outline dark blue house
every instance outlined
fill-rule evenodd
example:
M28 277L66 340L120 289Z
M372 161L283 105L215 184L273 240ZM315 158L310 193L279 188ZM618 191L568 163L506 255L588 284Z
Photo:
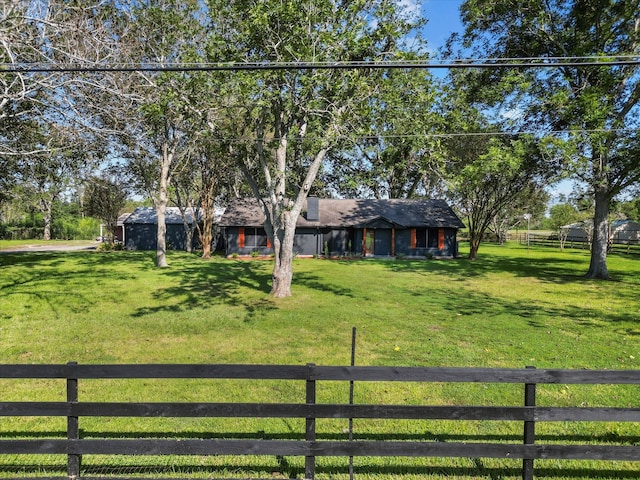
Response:
M307 201L306 209L297 220L294 249L298 255L310 256L315 255L345 256L358 255L362 256L451 257L457 255L457 231L465 226L444 200L377 199L321 199L311 196ZM249 255L255 252L262 255L268 255L273 251L264 229L264 214L258 202L252 199L237 199L228 206L220 222L223 228L227 255Z
M123 240L125 248L133 250L155 250L157 247L157 215L154 207L138 207L123 221L124 232L124 236ZM174 250L186 250L187 243L187 237L183 220L180 211L177 207L166 207L166 234L167 248ZM186 213L187 222L191 227L193 224L193 214L189 209ZM197 235L194 233L192 247L197 249Z

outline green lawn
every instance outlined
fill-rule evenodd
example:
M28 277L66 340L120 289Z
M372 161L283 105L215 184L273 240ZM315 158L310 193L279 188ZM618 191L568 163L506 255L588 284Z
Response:
M614 282L584 280L589 261L588 252L513 246L482 246L478 260L381 260L349 261L296 259L292 298L274 299L269 296L270 261L217 259L207 261L177 251L169 254L170 269L153 268L154 252L88 252L0 254L0 363L267 363L344 365L350 362L351 328L357 327L357 365L437 366L638 369L640 364L640 257L612 254L608 263ZM202 400L303 401L303 385L252 385L247 399L247 388L232 382L222 385L199 381L141 382L82 384L81 399ZM407 473L409 478L518 478L517 463L494 460L390 459L361 459L357 478L388 478ZM521 404L520 387L432 385L428 386L356 385L355 402ZM159 428L164 432L231 431L236 433L262 431L267 436L305 430L295 422L269 422L258 427L254 421L225 422L165 419L140 425L127 420L105 419L83 422L86 435L105 430L116 436ZM496 436L519 443L521 426L460 425L454 422L379 422L355 424L358 435L391 435L460 441ZM602 405L638 407L638 388L590 387L548 388L541 390L538 401L555 405ZM593 478L632 478L640 476L639 463L575 463L539 462L548 478ZM302 459L249 459L234 459L232 464L257 476L300 476ZM54 382L6 382L0 389L6 399L60 398L64 387ZM230 459L187 459L169 459L166 470L232 477L238 472L224 469ZM64 430L62 421L0 419L0 438ZM594 438L615 438L629 444L640 443L640 423L600 426ZM592 426L541 425L540 433L567 435L569 441L590 441ZM346 478L344 459L329 459L318 478ZM328 385L319 391L319 401L347 401L345 386ZM342 432L344 425L328 422L318 427L326 437ZM0 475L7 474L2 462L20 465L24 459L0 457ZM142 470L159 459L134 459ZM50 459L54 469L60 459ZM100 466L105 460L93 459Z

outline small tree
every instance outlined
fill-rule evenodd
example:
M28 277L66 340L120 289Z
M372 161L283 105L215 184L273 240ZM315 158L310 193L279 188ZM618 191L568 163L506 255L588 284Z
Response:
M560 244L560 248L564 249L569 230L567 226L577 221L580 216L580 214L576 208L572 205L567 203L562 203L551 206L549 213L550 217L549 219L551 228L555 230L557 233Z
M127 194L126 189L115 181L106 177L92 177L87 183L84 194L84 202L86 213L100 219L107 227L109 244L114 242L117 226L117 220L127 200Z
M517 205L529 205L528 200L535 197L545 184L544 172L541 168L541 154L537 140L528 137L514 138L499 136L491 139L467 138L456 138L449 141L449 150L450 156L446 173L449 195L463 215L467 217L470 240L470 259L476 258L484 234L496 217L500 217Z

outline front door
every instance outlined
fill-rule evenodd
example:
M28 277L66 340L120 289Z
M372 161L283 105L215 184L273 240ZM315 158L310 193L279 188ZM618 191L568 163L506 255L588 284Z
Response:
M367 229L366 231L365 244L365 251L366 255L373 255L374 253L375 237L375 231L372 229Z

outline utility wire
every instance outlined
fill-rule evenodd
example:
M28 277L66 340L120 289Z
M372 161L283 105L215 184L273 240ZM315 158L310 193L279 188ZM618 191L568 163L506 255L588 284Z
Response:
M449 69L472 68L490 69L503 68L539 68L586 67L640 66L640 55L617 55L603 56L573 57L551 57L467 59L416 61L366 61L284 62L252 62L206 63L177 63L165 64L153 63L135 64L131 63L95 64L65 64L59 65L47 63L8 63L0 64L0 73L89 73L112 72L179 72L202 71L241 71L280 70L329 70L352 69Z
M452 132L448 133L444 132L404 134L383 134L379 135L371 134L364 134L345 137L351 140L382 140L428 138L449 138L472 137L513 137L522 136L555 137L560 135L579 134L612 133L622 134L639 131L633 128L615 129L588 129L550 130L552 131L542 130L504 131L486 132ZM255 138L233 137L212 137L211 141L230 143L236 143L245 142L252 143L265 140L260 140ZM293 136L288 138L291 141L316 141L321 139L321 137L312 136L300 137ZM270 137L268 141L279 141L281 137Z

